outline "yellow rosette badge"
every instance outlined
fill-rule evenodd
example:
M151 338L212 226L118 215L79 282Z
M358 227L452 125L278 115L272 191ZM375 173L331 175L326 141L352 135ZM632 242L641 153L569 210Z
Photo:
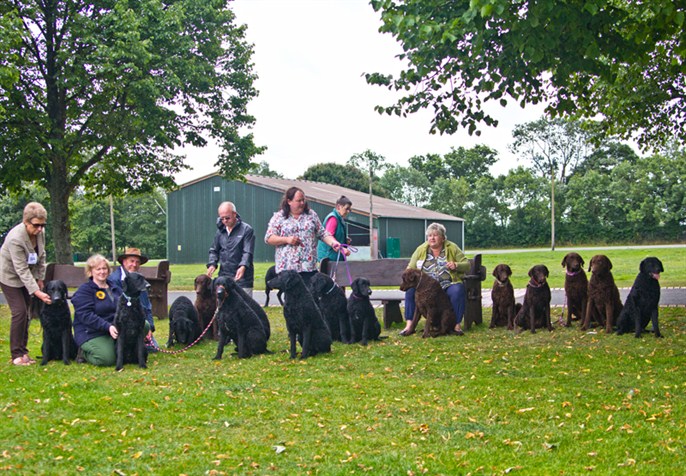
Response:
M100 300L104 300L106 295L104 291L103 291L100 290L95 293L96 298L97 298Z

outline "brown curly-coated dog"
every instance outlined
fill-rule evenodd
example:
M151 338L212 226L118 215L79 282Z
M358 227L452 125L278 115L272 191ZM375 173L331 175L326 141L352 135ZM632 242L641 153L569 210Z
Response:
M502 327L507 326L508 330L514 330L514 319L521 306L521 305L515 302L514 290L509 278L512 274L511 268L506 264L498 264L494 269L492 273L495 279L491 293L492 305L492 315L489 328Z
M196 297L194 305L198 313L199 321L203 332L212 320L216 310L216 300L213 291L213 283L211 278L205 274L201 274L195 278L194 287L196 293ZM205 338L210 338L214 340L218 340L218 326L215 319L210 330L206 331Z
M453 334L456 321L456 317L448 297L436 280L416 269L407 268L403 273L400 291L406 291L411 288L415 288L415 309L410 333L414 332L421 316L425 316L427 320L422 337L435 337Z
M565 325L567 327L571 326L571 320L583 320L585 318L588 295L588 279L583 268L585 263L582 257L577 252L569 252L562 260L561 265L565 268L566 272L564 288L565 289L567 309L567 319Z
M611 272L612 264L609 258L604 255L594 255L591 260L588 269L592 274L588 288L588 298L585 318L581 330L588 330L592 320L605 327L607 334L613 333L613 328L623 307L618 289L615 283Z

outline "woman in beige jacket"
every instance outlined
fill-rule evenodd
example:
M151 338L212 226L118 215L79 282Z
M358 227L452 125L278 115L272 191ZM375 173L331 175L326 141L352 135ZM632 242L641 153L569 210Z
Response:
M10 346L12 361L13 365L31 365L36 361L29 357L27 348L30 317L30 308L31 296L34 296L47 304L51 302L49 296L42 290L46 266L45 243L44 231L47 219L47 212L41 204L36 202L30 202L25 207L23 213L23 221L10 230L0 250L0 286L11 311Z

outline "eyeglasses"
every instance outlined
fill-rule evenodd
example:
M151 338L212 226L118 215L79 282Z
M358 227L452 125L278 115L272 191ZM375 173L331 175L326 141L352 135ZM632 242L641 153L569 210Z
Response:
M44 228L46 227L46 223L34 223L28 222L35 228Z

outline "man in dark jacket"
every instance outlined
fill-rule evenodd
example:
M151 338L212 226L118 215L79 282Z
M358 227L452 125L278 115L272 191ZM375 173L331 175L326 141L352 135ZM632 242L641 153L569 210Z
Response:
M219 265L219 276L228 276L236 280L237 284L252 296L254 277L254 271L253 260L255 241L253 230L250 225L242 221L232 202L222 202L218 208L218 214L217 231L212 245L209 251L209 257L207 267L207 275L211 277Z

